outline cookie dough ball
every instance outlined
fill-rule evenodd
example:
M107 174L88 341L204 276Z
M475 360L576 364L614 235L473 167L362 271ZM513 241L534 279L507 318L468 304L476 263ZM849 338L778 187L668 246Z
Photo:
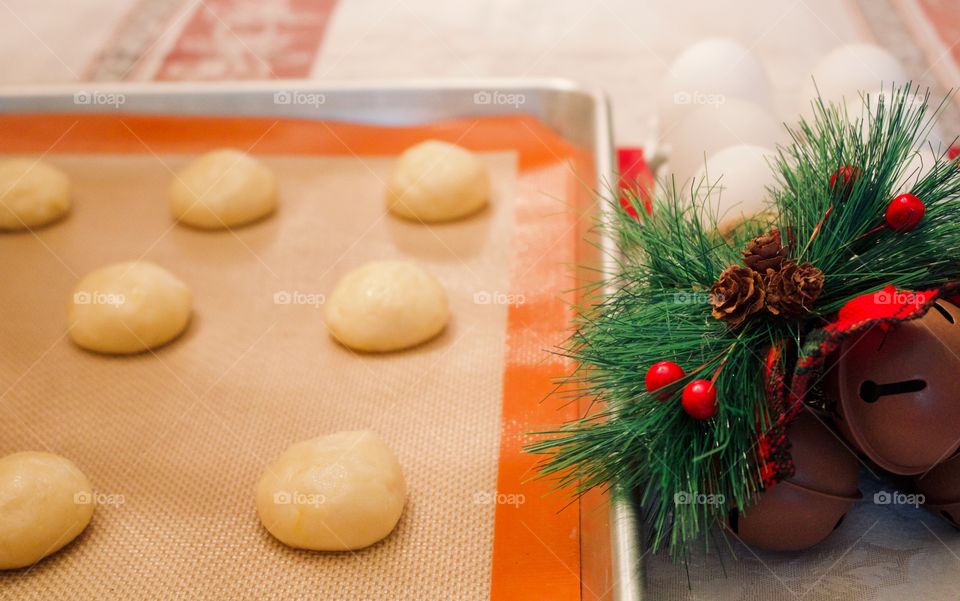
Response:
M277 202L277 185L274 173L256 159L238 150L222 149L203 155L180 172L171 184L169 193L171 210L175 219L190 226L206 229L222 229L241 225L261 219L275 210Z
M406 150L399 158L389 179L386 196L387 206L390 211L403 218L426 222L439 222L457 219L478 211L487 204L490 194L490 184L488 170L473 153L457 145L435 140L428 140Z
M84 474L68 459L54 454L39 452L20 452L0 458L0 569L14 569L31 565L64 547L80 534L90 522L94 508L90 483Z
M262 523L271 534L283 543L296 548L327 551L356 550L373 544L388 536L399 520L405 503L406 485L399 463L390 448L372 431L342 432L297 443L286 450L263 474L256 490L257 510Z
M436 279L415 264L399 261L379 261L369 263L345 275L338 284L326 303L326 323L332 335L345 346L361 351L384 352L412 347L424 342L439 334L447 324L449 313L446 293Z
M96 352L116 354L136 353L162 345L178 336L186 327L190 319L192 307L192 295L187 285L165 269L147 261L137 261L114 264L97 270L84 277L75 287L68 308L69 334L79 346Z
M0 162L0 230L15 230L41 226L56 220L65 215L70 207L70 182L66 174L44 162L27 159L13 159Z

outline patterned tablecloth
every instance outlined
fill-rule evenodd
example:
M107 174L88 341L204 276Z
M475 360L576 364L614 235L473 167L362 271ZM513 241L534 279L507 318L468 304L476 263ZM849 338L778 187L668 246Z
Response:
M633 145L648 143L655 96L651 91L674 55L691 42L708 35L732 36L754 49L766 64L773 84L778 117L789 121L798 111L797 94L812 65L834 46L863 39L880 43L901 57L913 77L946 89L958 81L960 13L950 0L728 0L707 3L684 0L595 0L589 1L553 0L470 2L439 2L435 0L85 0L0 0L0 85L47 82L138 80L223 80L275 78L331 79L502 76L565 76L606 90L612 98L618 142Z

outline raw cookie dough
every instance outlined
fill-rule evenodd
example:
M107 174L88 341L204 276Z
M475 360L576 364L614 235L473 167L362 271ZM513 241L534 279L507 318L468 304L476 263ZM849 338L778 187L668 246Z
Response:
M277 185L274 173L259 161L243 152L231 149L221 149L204 154L180 172L171 183L169 194L171 211L175 219L190 226L207 229L221 229L237 226L261 219L275 210L277 202Z
M75 286L68 310L68 322L70 335L79 346L102 353L123 354L139 352L162 345L179 335L189 323L192 307L192 294L187 285L163 268L147 261L137 261L114 264L89 273Z
M41 226L56 220L66 214L70 207L70 182L66 174L44 162L30 159L12 159L0 162L0 230L15 230Z
M334 337L343 344L356 350L379 352L392 351L415 346L432 338L443 330L448 320L449 312L446 293L436 279L414 264L400 261L374 261L350 272L340 280L327 302L325 308L327 326Z
M410 148L401 154L395 165L387 186L386 200L388 209L396 215L408 219L426 222L439 222L457 219L478 211L487 204L490 194L489 174L485 166L472 152L453 144L435 140L428 140Z
M285 544L298 548L327 551L356 550L373 544L388 536L399 520L405 504L406 486L400 465L390 448L372 431L347 431L300 442L288 448L263 474L257 486L256 505L261 522L272 535Z
M94 508L91 486L87 478L70 460L54 454L41 452L20 452L0 458L0 570L13 569L31 565L64 547L80 534L90 522Z

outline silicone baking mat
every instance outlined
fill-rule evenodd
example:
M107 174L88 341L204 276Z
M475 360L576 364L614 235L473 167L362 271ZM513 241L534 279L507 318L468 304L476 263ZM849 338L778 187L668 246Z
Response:
M0 116L0 154L42 156L72 176L75 207L67 219L39 230L0 235L0 384L0 454L30 449L53 451L73 459L92 480L98 507L88 530L64 550L30 568L0 574L0 598L76 598L579 599L579 514L563 495L547 495L548 483L530 481L534 459L519 452L529 430L571 417L577 409L539 403L566 365L544 351L564 338L578 241L588 183L585 153L568 145L536 121L523 117L489 118L398 129L292 120L100 115ZM285 548L259 526L252 491L265 465L293 442L338 430L373 428L395 449L408 479L408 505L395 532L382 543L354 553L314 553ZM185 335L162 349L130 357L106 357L79 350L65 334L65 304L78 277L104 264L139 258L165 266L189 284L195 295L194 319ZM331 341L322 322L322 303L342 274L366 261L384 258L414 260L441 279L450 296L453 322L441 337L412 351L386 355L355 354ZM470 219L434 227L405 222L385 214L381 194L394 155L423 138L441 138L481 152L494 177L492 208ZM230 232L201 232L173 224L164 199L172 174L198 153L227 145L259 155L279 176L281 209L268 220Z

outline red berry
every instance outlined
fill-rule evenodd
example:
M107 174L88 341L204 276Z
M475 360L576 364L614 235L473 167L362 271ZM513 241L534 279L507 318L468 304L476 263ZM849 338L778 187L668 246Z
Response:
M843 165L836 170L830 177L830 187L831 191L837 191L843 199L849 196L852 191L854 183L860 177L860 171L856 166L848 165ZM838 178L840 182L840 188L837 188Z
M684 389L682 395L682 405L687 414L696 419L701 420L705 420L714 416L717 411L716 390L711 381L701 379L690 382Z
M885 217L886 225L891 229L898 232L906 232L915 228L923 219L925 212L925 206L921 200L912 194L906 193L898 196L891 201L886 211Z
M661 361L651 366L646 373L645 382L647 392L651 393L655 391L678 381L686 375L684 371L678 364L668 361ZM661 394L659 398L663 399L669 396L668 392L667 394Z

